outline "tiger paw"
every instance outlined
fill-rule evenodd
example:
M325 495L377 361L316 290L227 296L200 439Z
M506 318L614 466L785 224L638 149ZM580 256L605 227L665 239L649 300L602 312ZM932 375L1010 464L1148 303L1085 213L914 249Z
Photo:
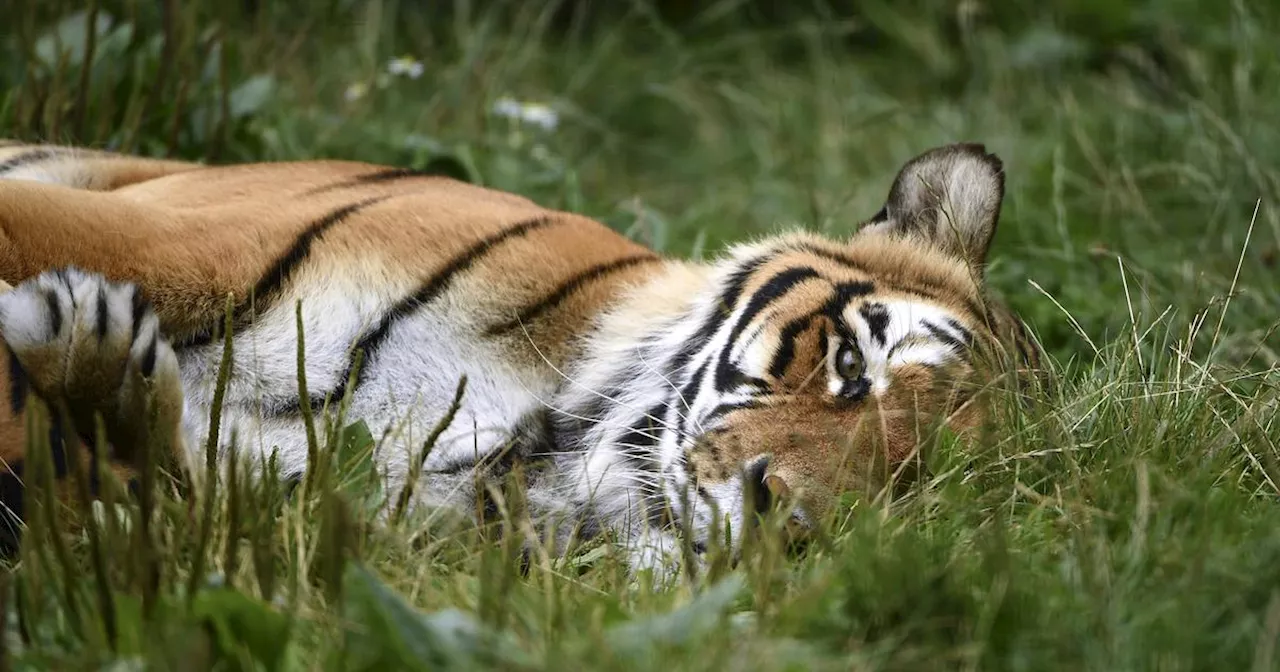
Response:
M44 273L0 295L0 333L21 368L30 390L54 407L64 404L81 436L93 436L95 415L102 415L110 442L119 456L130 453L147 430L148 397L152 398L157 426L175 432L180 423L183 404L181 379L177 359L161 332L158 318L133 284L112 282L99 275L71 268Z

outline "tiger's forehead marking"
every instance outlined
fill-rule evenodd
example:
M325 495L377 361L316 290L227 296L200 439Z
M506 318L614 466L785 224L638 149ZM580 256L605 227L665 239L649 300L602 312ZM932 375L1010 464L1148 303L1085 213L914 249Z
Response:
M752 269L743 286L743 296L753 296L766 289L771 280L783 274L802 270L811 272L813 277L821 278L829 284L847 282L869 282L874 280L873 276L858 269L802 251L785 249L773 252Z
M734 309L724 359L754 378L771 381L798 392L808 388L808 383L826 380L825 387L835 395L848 383L836 377L833 362L841 343L852 343L863 363L866 383L874 394L881 395L893 384L897 370L903 367L936 368L965 357L964 353L973 338L971 316L917 292L881 291L867 274L821 257L812 265L803 263L814 260L803 251L784 250L750 267L744 285L753 291ZM816 376L823 367L828 369L826 376ZM728 389L723 383L715 389Z
M942 320L960 323L965 331L973 329L986 321L987 312L972 277L953 261L923 260L941 264L932 273L917 274L905 266L921 263L920 259L906 257L899 264L895 257L904 253L904 245L919 256L921 252L909 244L876 236L836 249L827 243L815 244L802 234L770 246L744 247L738 250L736 267L733 271L740 291L735 295L750 298L737 306L720 306L727 316L736 310L749 324L741 324L735 335L739 338L761 319L792 320L819 310L821 302L841 301L840 309L850 305L858 307L860 319L867 323L872 340L882 342L891 321L887 306L898 306L899 311L916 305L947 314ZM882 252L877 259L862 259L867 247ZM902 280L905 273L915 276L910 282ZM844 293L842 297L832 297L833 290Z
M855 345L874 393L882 393L892 384L897 368L912 366L939 367L960 356L972 337L970 331L946 308L924 302L874 296L860 297L842 306L835 316L822 310L833 294L832 288L814 284L809 290L758 318L756 323L732 348L732 359L745 365L755 373L794 384L796 377L813 377L811 369L833 361L839 345L847 341ZM840 381L829 376L828 386L834 393L840 389Z
M955 308L956 313L965 313L965 322L972 324L987 321L987 311L977 276L961 262L924 248L912 242L875 234L856 236L845 244L838 244L801 231L765 243L741 245L729 256L733 261L732 275L736 276L743 296L750 296L766 287L773 277L793 269L805 269L837 283L863 282L872 284L877 295L916 301L925 301Z
M923 302L903 300L878 300L865 303L859 307L849 307L845 312L845 317L855 330L867 377L870 381L873 394L882 395L893 383L899 369L910 367L938 367L960 355L970 332L955 320L950 310Z

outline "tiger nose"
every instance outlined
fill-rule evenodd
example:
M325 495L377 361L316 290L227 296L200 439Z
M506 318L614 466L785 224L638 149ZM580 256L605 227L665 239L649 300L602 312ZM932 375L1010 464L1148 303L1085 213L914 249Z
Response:
M787 497L789 493L789 488L783 479L775 474L769 474L770 455L763 455L758 457L749 464L744 474L744 485L751 491L749 495L757 513L765 513L772 507L774 503Z

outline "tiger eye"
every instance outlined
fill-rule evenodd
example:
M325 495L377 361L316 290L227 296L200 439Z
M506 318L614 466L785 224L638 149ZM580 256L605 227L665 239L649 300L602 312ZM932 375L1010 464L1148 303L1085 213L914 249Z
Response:
M843 344L837 352L836 357L836 371L837 375L846 380L855 380L861 378L862 374L862 362L859 354L851 344Z

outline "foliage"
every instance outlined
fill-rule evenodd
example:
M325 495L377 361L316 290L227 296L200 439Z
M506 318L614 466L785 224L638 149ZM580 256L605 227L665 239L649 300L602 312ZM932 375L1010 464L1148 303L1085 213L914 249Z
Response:
M629 581L607 547L587 548L566 561L535 555L522 574L517 544L492 529L425 514L381 525L367 430L355 419L318 427L316 483L295 489L224 463L220 482L181 484L155 473L146 496L48 516L33 476L31 524L18 566L3 575L2 653L12 668L351 669L398 668L821 669L1164 669L1273 669L1280 664L1280 556L1278 366L1280 136L1270 118L1280 98L1277 9L1263 2L912 2L806 3L720 2L683 14L635 1L588 18L570 3L367 2L193 3L11 3L0 10L0 124L3 134L218 161L333 156L439 170L591 215L673 255L705 257L734 241L795 224L843 237L877 209L900 162L932 144L977 139L1006 159L1007 198L988 278L1025 315L1059 363L1062 384L1047 409L1008 408L991 439L978 448L942 442L926 454L931 475L899 498L851 504L826 541L793 558L767 543L751 547L734 572L717 565L707 576L664 590Z

